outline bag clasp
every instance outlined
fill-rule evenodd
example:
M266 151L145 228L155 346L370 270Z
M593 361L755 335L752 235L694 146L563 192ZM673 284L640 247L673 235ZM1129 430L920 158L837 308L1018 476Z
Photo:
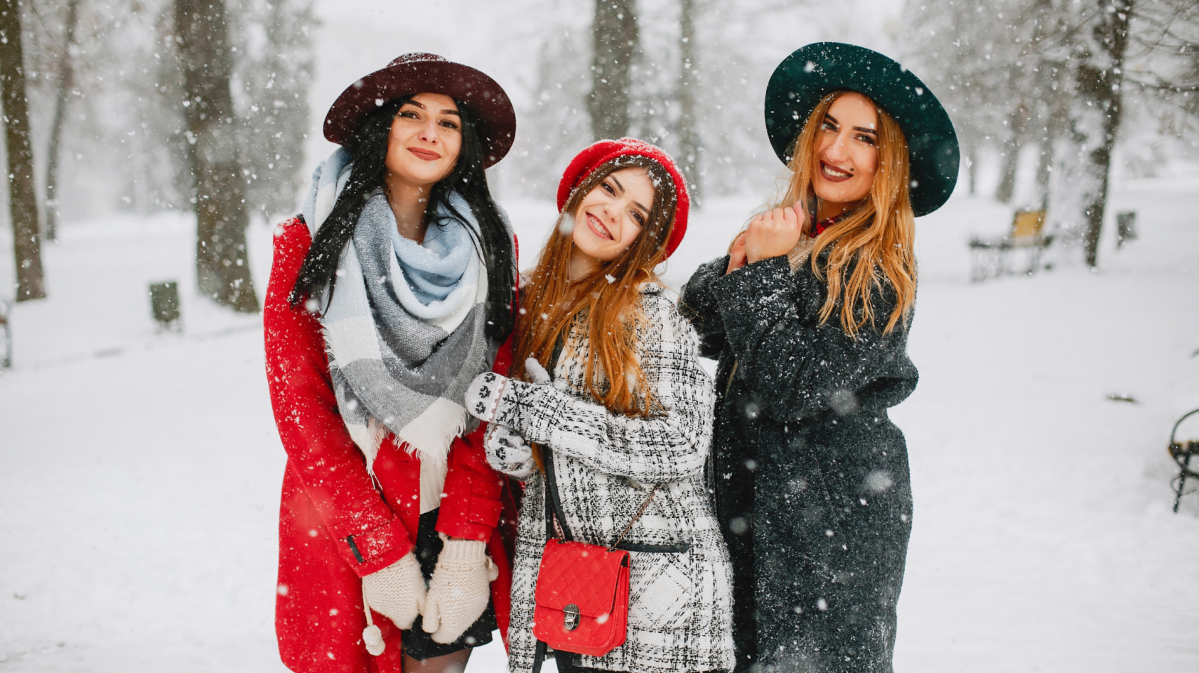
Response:
M572 603L567 605L563 608L564 614L564 629L568 631L572 631L578 627L580 623L580 612L578 606Z

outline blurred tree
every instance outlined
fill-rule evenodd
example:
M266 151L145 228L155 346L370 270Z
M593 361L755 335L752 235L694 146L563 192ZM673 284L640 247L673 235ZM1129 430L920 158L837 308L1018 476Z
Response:
M646 62L638 66L650 76L639 78L633 109L644 114L633 122L639 134L662 137L662 145L673 153L700 203L705 197L753 194L772 200L781 168L769 144L762 120L762 97L769 75L785 53L836 29L816 25L834 12L814 12L812 0L739 0L735 4L713 0L681 0L675 7L642 5L638 16ZM781 29L790 36L782 42L764 37ZM648 107L640 101L653 101Z
M302 150L310 115L307 90L314 73L314 53L310 28L316 25L313 0L246 0L237 4L235 20L230 23L237 49L234 69L237 113L240 119L241 157L244 172L248 173L247 202L251 210L259 212L266 218L294 212L304 156Z
M820 35L812 0L739 0L734 4L709 0L690 0L685 18L681 2L641 3L636 6L637 44L630 69L628 97L629 133L660 145L675 156L692 186L698 185L704 197L761 194L772 187L781 170L763 130L761 103L767 77L781 58L778 41L762 38L783 26L800 26L782 47L795 47L794 40L811 41ZM566 164L594 132L590 111L595 71L591 69L594 25L592 13L579 14L580 4L591 10L593 0L567 2L544 0L512 0L520 10L539 17L537 24L517 24L505 39L527 44L539 54L527 70L532 96L515 100L521 128L511 156L495 170L507 188L540 199L553 192ZM690 94L694 122L684 125L684 107L688 104L684 92ZM690 44L691 55L683 56L683 44ZM684 28L692 34L682 43ZM683 138L686 127L695 138ZM687 150L694 142L698 152Z
M1129 29L1134 5L1133 0L1097 0L1078 17L1078 38L1074 43L1074 92L1068 110L1069 129L1075 148L1074 154L1066 156L1066 161L1078 166L1079 171L1069 171L1071 188L1079 193L1073 204L1078 211L1062 215L1081 222L1085 260L1089 266L1096 267L1099 242L1108 194L1111 159L1122 117L1122 96L1123 70L1129 39Z
M630 70L638 49L639 36L635 0L596 0L593 27L592 89L588 98L588 109L591 119L592 132L595 139L618 138L628 135L630 126L629 102Z
M905 16L907 53L904 57L926 82L946 107L955 125L966 161L971 194L977 190L977 171L984 147L1000 147L1005 161L1014 159L1020 145L1009 128L1019 105L1013 105L1013 90L1022 71L1035 69L1035 63L1028 67L1021 60L1021 33L1012 26L1019 26L1021 22L1012 18L1020 11L1023 0L994 0L986 5L958 0L927 0L909 5Z
M552 32L540 49L537 71L537 83L532 104L527 111L517 111L522 127L537 129L536 135L524 135L518 130L515 160L524 192L542 198L555 193L564 167L594 133L587 107L591 77L588 65L588 55L580 45L586 43L586 27Z
M167 209L190 208L192 181L188 158L182 77L175 55L172 0L106 0L102 3L72 0L33 0L24 4L29 25L25 33L31 121L38 168L47 181L41 193L47 200L47 233L53 216L56 232L64 220L121 212L151 213ZM63 83L64 53L69 55L66 87ZM71 35L71 8L75 9L74 31Z
M66 118L69 91L73 85L74 77L74 57L73 53L76 29L78 22L78 12L79 0L67 0L67 14L64 24L64 42L60 48L54 108L49 141L47 149L45 188L45 233L48 240L56 240L59 210L57 201L58 167L63 126Z
M677 98L680 110L677 125L678 133L680 168L688 183L692 204L698 206L702 199L702 186L700 166L701 145L696 115L697 79L696 75L698 68L695 22L697 9L695 0L680 0L680 47L681 61L680 76L678 80Z
M1025 142L1030 119L1030 109L1026 102L1020 99L1009 117L1009 135L1004 145L1003 163L1000 182L996 190L995 198L1002 203L1008 203L1013 199L1016 183L1016 177L1021 150Z
M999 0L987 6L955 0L928 0L914 7L910 21L913 50L922 66L929 67L931 86L946 100L970 159L983 144L999 148L1001 157L1000 180L994 196L1004 203L1015 197L1020 151L1029 142L1039 149L1035 188L1023 206L1047 207L1060 244L1081 247L1086 264L1094 266L1107 196L1111 159L1121 123L1123 66L1133 25L1134 0ZM1187 4L1191 0L1160 0L1164 3ZM1051 193L1050 178L1058 174Z
M195 187L197 226L197 270L199 290L219 303L243 312L257 312L259 308L247 260L245 229L249 225L246 201L246 181L240 164L237 131L230 86L233 65L229 45L224 0L175 0L175 30L179 61L187 97L184 101L190 164Z
M16 301L45 298L42 264L40 254L40 236L37 197L34 179L34 160L29 126L20 5L18 0L0 0L0 96L3 106L8 172L8 189L10 214L13 231L17 290Z
M1196 126L1199 121L1199 4L1190 0L1158 0L1154 2L1139 2L1134 13L1128 53L1122 78L1126 106L1142 114L1140 119L1157 123L1151 132L1180 139L1188 136L1194 147ZM1165 157L1158 155L1148 161L1148 172L1152 174L1161 169ZM1150 139L1135 150L1156 154L1152 148L1161 145ZM1185 145L1181 143L1171 143L1176 147Z
M996 194L997 200L1009 204L1015 195L1020 155L1023 148L1030 143L1038 149L1038 169L1034 188L1021 205L1026 208L1045 208L1053 154L1053 139L1062 135L1063 106L1062 85L1066 72L1067 53L1061 41L1056 41L1068 28L1068 23L1054 5L1055 0L1033 0L1026 4L1019 3L1012 7L1011 31L1015 33L1015 68L1011 68L1011 108L1004 145L1002 175Z
M117 212L155 213L163 210L192 209L195 186L186 109L179 103L188 99L174 27L174 0L32 0L21 3L31 130L38 170L47 180L39 195L46 199L47 234L64 219L89 217ZM294 210L308 119L307 88L312 78L313 0L246 0L227 4L228 58L232 60L231 92L247 210L268 217ZM67 86L63 86L64 53L69 53ZM72 6L76 11L74 34L70 36Z

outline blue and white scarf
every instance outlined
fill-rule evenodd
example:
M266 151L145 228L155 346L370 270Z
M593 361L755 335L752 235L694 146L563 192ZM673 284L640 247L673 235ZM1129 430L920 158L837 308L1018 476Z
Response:
M478 250L479 226L467 202L455 192L449 199L458 215L438 210L422 245L402 237L385 194L379 189L368 198L351 238L342 252L332 296L322 296L322 323L339 410L353 440L364 453L369 471L385 436L391 431L421 459L421 513L439 506L451 441L477 422L463 408L464 393L475 375L490 369L499 345L486 336L487 272ZM350 174L350 154L341 147L314 171L312 188L303 206L303 215L313 235L327 219Z

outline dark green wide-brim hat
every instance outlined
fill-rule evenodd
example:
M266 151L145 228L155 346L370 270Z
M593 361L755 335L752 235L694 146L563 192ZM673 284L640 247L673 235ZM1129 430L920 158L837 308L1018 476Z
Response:
M946 110L923 82L896 61L872 50L844 43L822 42L803 46L780 63L769 80L765 100L765 118L768 135L775 153L785 164L789 164L792 146L809 116L825 95L836 90L852 90L866 95L895 119L903 131L908 142L911 180L911 204L916 217L927 215L942 206L954 190L959 172L960 152L956 133Z

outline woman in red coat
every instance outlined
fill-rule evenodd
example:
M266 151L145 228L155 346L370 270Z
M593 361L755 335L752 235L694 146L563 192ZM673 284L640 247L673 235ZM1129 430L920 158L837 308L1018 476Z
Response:
M510 148L515 132L515 114L503 89L484 73L430 54L408 54L349 86L331 107L323 125L326 138L342 146L316 170L302 216L279 225L264 315L267 371L276 421L288 456L280 515L280 557L276 625L281 657L290 670L306 672L429 671L462 670L472 647L489 642L495 627L506 635L509 607L511 529L515 507L506 479L488 467L481 443L483 429L463 409L464 392L474 377L485 370L507 373L515 297L516 251L510 227L488 191L483 169L499 161Z

